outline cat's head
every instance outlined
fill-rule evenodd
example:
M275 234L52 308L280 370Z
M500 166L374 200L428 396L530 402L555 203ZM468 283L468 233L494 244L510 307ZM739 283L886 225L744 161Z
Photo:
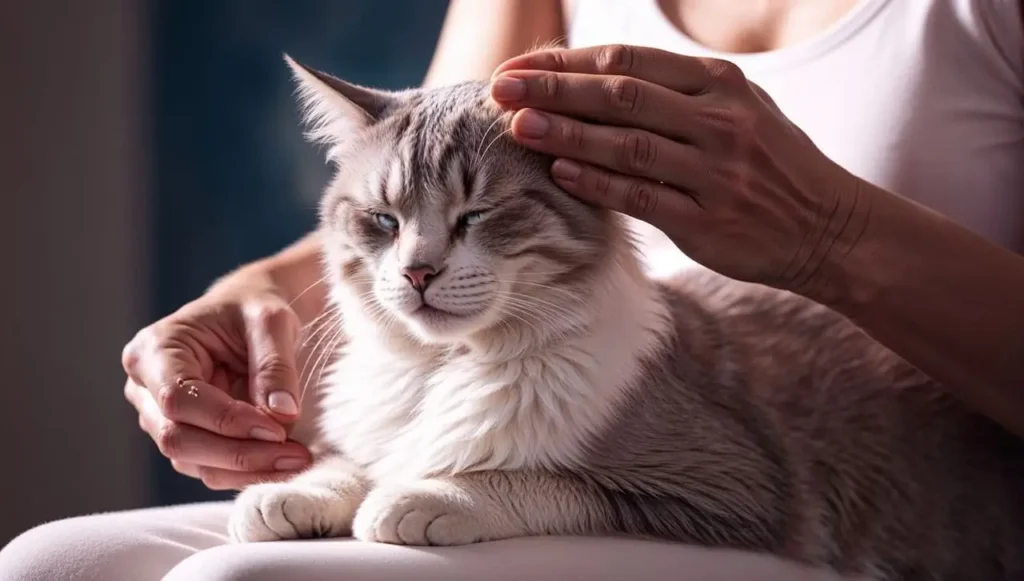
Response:
M440 88L388 92L357 86L287 60L295 73L311 139L326 144L337 171L321 202L321 223L327 266L334 283L362 302L367 313L380 322L397 322L422 342L448 343L485 330L514 326L558 323L592 272L608 258L617 223L609 213L586 205L560 190L549 177L551 159L518 146L507 133L510 116L501 112L489 99L486 83L470 83Z

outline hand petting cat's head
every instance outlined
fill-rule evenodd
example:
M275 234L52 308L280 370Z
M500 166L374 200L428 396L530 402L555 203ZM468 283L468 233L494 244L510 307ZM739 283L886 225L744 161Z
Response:
M311 139L329 146L328 156L339 168L321 203L321 220L327 265L335 284L361 301L367 314L382 324L397 321L413 336L424 342L449 343L486 330L571 322L565 302L580 299L570 294L607 257L616 224L609 214L583 204L559 190L549 177L550 159L520 147L506 133L510 119L490 101L486 83L469 83L440 88L387 92L356 86L287 59L296 77Z

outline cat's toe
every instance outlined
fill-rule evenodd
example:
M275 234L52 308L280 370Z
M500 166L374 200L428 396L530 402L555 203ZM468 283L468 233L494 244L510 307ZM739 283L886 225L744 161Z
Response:
M332 533L332 507L337 501L329 491L313 487L286 483L269 483L251 486L238 495L228 526L229 536L233 542L256 542L319 537Z
M431 520L426 530L426 537L428 544L438 546L452 546L469 544L492 539L496 537L482 521L476 519L469 514L459 513L441 514Z
M356 514L353 529L354 536L363 541L410 545L461 545L480 541L484 535L483 523L474 517L468 509L466 499L453 490L439 483L424 482L413 486L388 489L379 489L370 493Z

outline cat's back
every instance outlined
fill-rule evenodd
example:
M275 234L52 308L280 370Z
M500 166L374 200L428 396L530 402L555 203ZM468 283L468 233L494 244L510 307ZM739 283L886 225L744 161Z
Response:
M943 388L839 314L799 296L765 287L733 281L707 271L691 271L666 283L668 294L699 304L708 318L704 327L686 322L690 308L682 303L678 326L695 345L721 344L728 354L719 364L732 366L731 374L717 376L726 383L722 397L748 399L753 407L731 404L759 419L782 451L780 469L790 473L797 498L798 534L813 536L828 530L832 546L818 546L819 556L842 567L855 567L860 559L877 560L879 568L903 567L906 574L928 562L948 561L950 568L969 563L971 577L987 571L995 577L1024 568L1024 443L987 418L973 411Z

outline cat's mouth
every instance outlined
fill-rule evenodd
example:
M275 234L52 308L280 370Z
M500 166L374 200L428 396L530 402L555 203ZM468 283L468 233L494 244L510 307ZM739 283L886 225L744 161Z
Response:
M424 302L421 306L414 310L411 315L418 318L429 321L450 319L455 318L463 318L463 316L449 311L432 306Z

